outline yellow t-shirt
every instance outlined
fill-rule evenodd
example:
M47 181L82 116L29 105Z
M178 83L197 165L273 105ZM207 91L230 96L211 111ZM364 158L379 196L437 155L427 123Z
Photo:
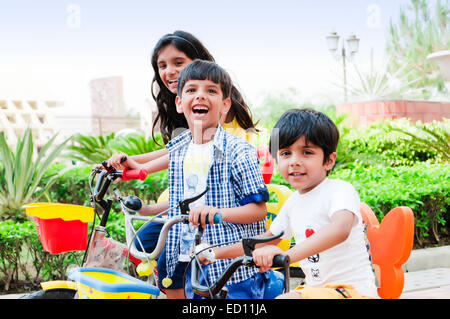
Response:
M246 130L241 127L237 121L235 117L232 122L226 123L225 123L221 126L228 132L238 137L242 138L254 146L256 146L256 140L257 136L256 132L250 131L252 130Z

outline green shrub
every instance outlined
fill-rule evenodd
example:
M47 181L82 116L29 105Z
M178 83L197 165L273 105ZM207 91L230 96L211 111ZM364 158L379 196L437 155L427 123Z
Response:
M408 206L414 211L416 227L415 236L418 244L422 246L422 240L432 234L437 243L440 238L439 234L446 231L445 227L450 218L448 211L450 204L450 167L445 164L418 163L414 166L396 167L389 167L377 166L369 168L361 167L333 172L331 178L339 178L351 182L359 193L361 200L369 205L374 211L380 220L393 208L399 206Z
M82 257L83 252L76 251L67 253L54 255L44 251L35 227L33 222L29 221L21 223L15 222L11 220L0 221L0 283L4 291L8 291L12 283L24 282L38 289L40 281L67 279L67 268L72 264L81 265Z
M401 134L401 138L407 143L416 149L423 150L432 150L436 155L436 159L446 163L450 162L450 119L444 119L439 122L435 121L423 124L419 122L412 126L409 121L392 121L387 123L388 130L392 132L397 132Z
M378 164L394 167L399 166L411 166L418 162L440 162L441 158L438 154L435 149L412 143L403 133L390 130L386 124L382 123L377 123L366 127L354 129L341 140L338 152L338 160L340 156L346 156L346 153L356 151L358 155L351 164L344 168L351 168L353 165L369 167ZM429 144L434 143L430 135L429 137ZM401 121L392 121L392 123L398 123Z
M27 235L21 227L22 225L10 220L3 222L0 221L0 279L5 291L9 290L11 282L17 281L19 276L19 269L22 265L20 258L23 246L22 242L23 238Z

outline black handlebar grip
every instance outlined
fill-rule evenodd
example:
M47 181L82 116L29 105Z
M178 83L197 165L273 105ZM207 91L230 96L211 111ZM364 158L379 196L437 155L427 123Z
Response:
M290 263L290 259L288 255L278 255L273 258L273 263L272 267L289 267Z

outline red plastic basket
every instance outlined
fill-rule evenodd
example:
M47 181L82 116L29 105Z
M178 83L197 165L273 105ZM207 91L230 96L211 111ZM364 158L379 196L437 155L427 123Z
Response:
M80 250L85 250L87 247L88 223L93 220L94 212L92 208L82 206L65 204L45 203L30 204L25 206L28 215L32 217L35 223L38 234L44 250L53 254L57 254L65 252Z

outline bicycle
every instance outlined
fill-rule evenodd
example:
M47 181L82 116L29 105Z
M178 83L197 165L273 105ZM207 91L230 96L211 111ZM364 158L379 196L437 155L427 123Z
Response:
M102 217L99 226L92 230L88 242L88 248L85 252L82 264L86 267L80 267L72 271L69 277L74 282L60 282L51 289L39 291L25 296L25 298L36 299L73 298L77 290L84 289L84 297L89 297L89 292L94 291L90 286L97 281L119 280L127 283L121 286L117 284L109 289L102 297L111 297L110 293L117 294L123 289L134 290L133 298L158 296L160 292L159 288L153 285L156 281L156 272L151 262L157 258L163 250L167 234L170 227L179 222L188 223L189 204L204 195L207 190L197 196L179 202L177 206L170 208L164 212L179 206L183 215L170 218L158 216L148 217L137 215L142 206L142 202L135 196L122 197L118 189L113 189L117 199L120 203L121 210L125 217L126 240L128 249L123 249L122 256L126 253L128 260L132 261L143 269L140 274L148 275L147 283L116 270L99 267L87 267L92 259L90 253L95 248L95 244L104 241L105 228L113 202L110 198L104 198L112 182L119 177L125 180L134 179L145 179L148 174L144 171L136 171L130 170L118 171L111 167L107 167L104 161L104 170L98 169L92 169L89 185L91 191L90 200L97 214ZM159 222L164 223L158 242L153 252L147 254L141 244L141 251L136 248L134 241L137 233L132 223L137 220L148 222ZM222 289L233 272L232 267L227 274L228 278L224 276L216 286ZM98 173L100 175L94 189L92 186L92 182ZM204 289L201 285L196 287L201 294ZM236 261L234 270L238 268L237 264L243 261ZM220 222L220 215L216 215L218 220L215 222ZM202 229L196 235L201 237ZM247 255L245 260L247 265L249 260ZM98 205L102 213L97 212ZM105 245L109 245L112 241L107 241ZM85 280L84 284L78 282ZM116 299L117 295L112 297Z

